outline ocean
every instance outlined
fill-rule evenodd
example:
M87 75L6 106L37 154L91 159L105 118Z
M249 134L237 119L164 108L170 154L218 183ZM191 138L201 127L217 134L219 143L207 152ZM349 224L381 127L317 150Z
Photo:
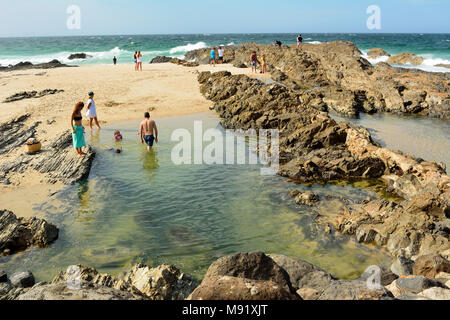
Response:
M110 64L115 55L120 63L132 63L134 51L141 51L144 57L144 62L148 63L153 58L162 55L181 58L190 50L213 46L238 44L248 42L253 42L269 44L279 40L286 44L295 43L297 34L197 34L183 35L126 35L104 36L52 37L16 38L0 38L0 65L4 66L11 65L24 61L35 63L47 62L53 59L57 59L63 63L80 65L87 64ZM323 33L319 34L303 34L304 42L316 44L338 40L351 41L362 51L364 58L369 49L379 46L391 54L397 54L408 52L420 55L426 60L418 68L426 71L439 72L449 72L450 69L435 66L441 64L450 64L450 34L352 34ZM83 52L93 57L85 60L68 60L69 54ZM375 64L380 61L386 61L386 56L375 60L368 60Z

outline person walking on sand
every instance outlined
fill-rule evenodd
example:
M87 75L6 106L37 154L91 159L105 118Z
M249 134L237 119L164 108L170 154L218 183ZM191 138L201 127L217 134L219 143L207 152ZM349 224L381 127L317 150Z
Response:
M155 121L150 119L150 114L151 113L147 112L144 115L145 119L141 122L139 134L141 141L142 144L146 143L148 152L151 151L153 146L154 142L158 143L158 130Z
M251 53L250 61L252 69L252 74L253 72L257 73L257 63L258 61L257 54L254 50L252 54Z
M137 58L137 66L138 70L142 71L142 55L140 51L138 51Z
M216 48L214 47L211 51L211 58L210 62L212 66L213 65L215 68L216 60Z
M137 60L137 51L135 51L134 56L135 71L137 71L137 65L138 67Z
M297 48L298 48L302 45L303 39L301 34L299 34L297 38Z
M219 59L218 57L218 62L219 64L223 64L224 58L224 50L222 46L220 46L218 51Z
M115 55L113 59L113 64L116 65L117 63L117 59Z
M84 103L82 102L78 102L75 107L72 113L71 118L72 137L73 141L73 145L79 157L80 157L86 154L82 151L82 147L86 145L85 141L84 132L84 128L82 125L82 116L81 111L84 107Z
M265 54L262 54L261 59L261 73L264 74L266 73L266 61Z
M95 124L97 125L98 129L101 129L97 117L96 108L94 98L94 94L93 92L89 92L89 99L87 103L87 110L88 108L86 115L89 119L89 125L91 130L93 129L92 124L93 124L93 120L95 120Z

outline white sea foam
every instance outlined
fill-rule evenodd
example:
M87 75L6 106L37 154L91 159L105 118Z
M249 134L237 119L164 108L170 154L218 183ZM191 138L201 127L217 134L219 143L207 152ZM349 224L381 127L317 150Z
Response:
M426 54L421 56L425 59L421 65L413 65L409 64L403 65L393 65L397 67L408 68L412 68L419 69L424 71L433 72L443 72L445 73L450 72L450 69L443 67L436 66L440 64L450 65L450 60L439 58L434 58L431 54ZM382 56L375 59L371 59L367 56L367 52L363 52L362 57L366 59L374 65L380 62L386 62L390 58L387 56Z
M173 48L170 50L170 54L180 53L192 51L193 50L206 48L207 46L205 42L199 42L195 44L190 44L190 43L184 46L180 46Z
M319 41L310 41L305 43L313 44L317 45L323 43Z

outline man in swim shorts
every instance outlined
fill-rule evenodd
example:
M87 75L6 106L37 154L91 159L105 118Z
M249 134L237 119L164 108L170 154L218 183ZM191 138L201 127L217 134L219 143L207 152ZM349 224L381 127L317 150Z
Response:
M139 135L141 139L141 143L144 144L144 141L147 145L147 151L151 151L153 146L154 142L158 143L158 130L155 121L150 119L150 115L147 111L144 116L145 116L145 119L141 122L140 127Z

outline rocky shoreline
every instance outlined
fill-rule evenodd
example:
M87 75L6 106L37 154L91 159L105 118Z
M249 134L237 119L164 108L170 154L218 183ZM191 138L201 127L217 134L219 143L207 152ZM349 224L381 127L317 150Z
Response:
M439 256L425 257L413 265L414 275L408 275L398 272L400 276L390 270L381 267L373 266L357 279L351 280L339 280L323 270L305 261L275 254L267 255L261 252L240 253L220 258L211 265L201 283L173 266L163 265L153 268L139 263L118 277L100 273L95 269L79 265L70 266L55 277L51 283L41 282L36 284L32 273L28 271L20 271L8 276L5 272L0 270L0 300L394 300L443 300L450 299L450 263ZM436 276L427 278L424 274Z
M418 70L392 67L386 63L378 63L375 67L362 57L362 53L353 43L337 41L317 45L313 44L303 44L299 50L294 46L284 46L280 49L273 46L250 43L225 48L224 63L231 63L237 67L249 67L249 56L252 51L256 51L259 57L264 53L268 64L267 71L272 74L272 79L293 91L300 93L314 90L315 96L315 101L309 105L323 111L333 110L346 116L354 116L361 112L369 113L382 112L387 112L399 114L413 114L446 119L450 119L450 73L430 73ZM202 64L209 63L209 49L200 49L186 53L186 60ZM417 61L418 56L411 56L406 54L399 57L391 57L391 63L406 63ZM385 52L374 52L375 55L385 55Z
M398 195L406 200L398 204L384 200L376 199L363 204L350 207L335 221L322 221L332 225L336 230L357 236L358 241L383 246L395 257L404 256L408 258L416 258L421 255L444 252L450 249L449 237L450 179L446 173L445 165L424 161L402 153L384 148L373 142L369 132L364 128L345 123L338 123L324 113L311 106L317 97L315 92L294 92L283 86L276 84L265 84L261 81L242 75L232 75L228 72L209 73L205 72L199 74L200 89L204 96L215 103L213 108L220 115L222 127L229 129L278 129L280 133L280 157L281 165L278 173L295 181L306 183L328 182L346 180L379 178L385 181L387 191Z
M59 61L55 59L51 61L46 63L34 64L30 62L27 61L18 63L15 65L4 66L0 66L0 71L16 71L20 70L41 69L50 69L64 67L77 67L64 64Z

